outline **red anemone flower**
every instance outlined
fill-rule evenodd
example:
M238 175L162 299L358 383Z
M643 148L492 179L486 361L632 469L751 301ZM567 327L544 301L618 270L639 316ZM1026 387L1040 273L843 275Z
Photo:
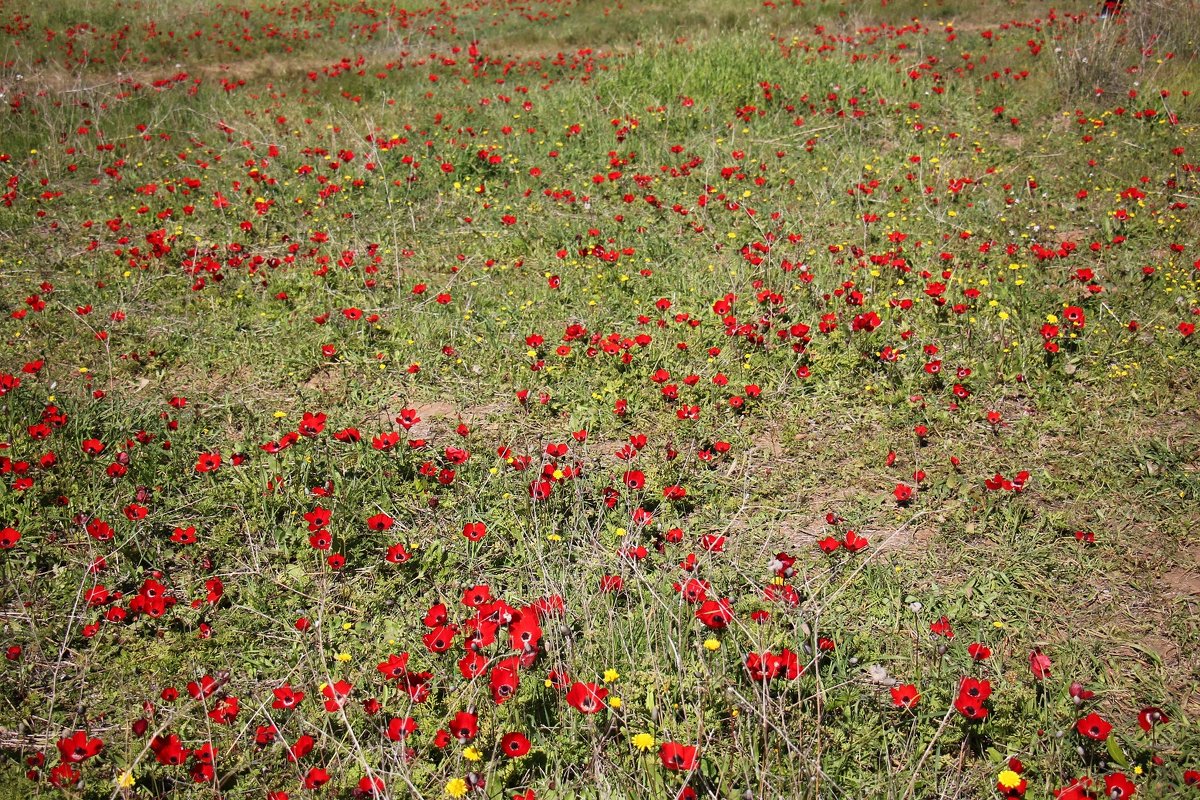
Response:
M98 738L89 738L85 731L75 731L72 735L65 737L56 743L64 762L77 763L84 761L98 754L105 744Z
M11 527L5 527L0 532L0 549L11 549L20 541L21 535L17 530Z
M476 714L468 712L461 711L457 712L450 725L450 734L461 742L468 742L474 740L478 732L478 720Z
M1043 680L1050 676L1051 660L1039 649L1035 649L1030 655L1030 670L1036 679Z
M285 684L281 687L273 690L275 698L272 704L272 709L288 709L296 707L305 697L305 693L296 691L289 684Z
M340 680L333 684L327 684L322 687L322 693L326 698L324 705L327 712L332 713L338 710L344 705L352 690L352 685L344 680Z
M399 655L390 654L387 661L377 664L377 670L385 679L396 680L401 678L407 673L408 653L403 653Z
M992 653L991 649L987 646L978 642L968 645L968 652L972 659L976 661L983 661L989 659Z
M982 701L987 700L990 696L992 691L990 681L978 679L971 677L964 677L960 684L959 691L959 695L968 697Z
M604 701L608 694L608 689L593 683L585 683L576 681L571 686L566 697L567 703L574 708L585 714L597 713L605 708Z
M975 721L984 719L988 713L988 709L984 706L983 702L963 695L959 695L954 704L955 708L964 717L969 720Z
M160 764L175 766L183 764L191 753L189 749L183 747L181 741L176 734L155 737L151 742L150 746Z
M1139 712L1138 719L1138 723L1144 732L1149 732L1155 724L1162 723L1169 723L1170 721L1166 714L1160 708L1154 707L1148 707L1143 709Z
M1053 791L1054 800L1094 800L1095 796L1090 790L1092 783L1091 779L1085 776L1072 781L1068 786Z
M389 529L393 526L394 522L393 518L384 513L378 513L368 518L366 522L369 529L375 531L385 531Z
M501 740L501 751L510 758L518 758L523 756L529 752L531 744L527 737L522 732L511 732L504 735Z
M696 768L699 749L695 746L682 744L674 742L665 742L660 746L659 757L664 767L669 770L676 771L691 771Z
M859 535L854 530L850 530L846 533L843 545L846 550L851 553L855 553L866 548L869 544L869 540Z
M198 456L195 471L200 473L204 473L216 471L221 465L222 461L222 457L220 453L203 453Z
M904 684L891 688L891 692L893 703L896 707L911 710L915 708L919 702L920 696L915 685L911 684Z
M486 656L476 651L469 651L457 663L458 668L463 677L468 680L481 676L485 672L489 660Z
M1076 726L1076 730L1083 736L1098 741L1104 741L1108 738L1113 726L1099 715L1095 712L1091 712L1085 717L1077 721Z
M314 767L309 770L305 777L304 784L305 788L311 790L319 788L327 783L331 778L328 772L319 767Z
M426 646L431 652L438 653L446 652L452 644L454 638L457 633L457 629L453 626L444 625L436 627L428 633L422 639Z
M393 718L389 720L386 734L389 740L394 741L400 741L417 730L418 725L412 717L406 717L402 718Z
M517 658L508 658L501 661L491 672L489 676L489 686L494 702L498 705L502 704L513 697L519 686L519 676L517 670Z
M1105 794L1112 800L1125 800L1136 794L1136 787L1128 778L1124 773L1116 772L1105 776Z
M718 600L705 600L695 614L696 618L709 628L717 630L726 628L733 617L729 598L722 598Z
M173 543L184 545L194 544L197 540L196 530L194 526L188 526L187 528L175 527L170 538Z
M935 634L943 636L948 639L954 639L954 632L951 624L946 616L942 616L941 618L930 625L930 631Z

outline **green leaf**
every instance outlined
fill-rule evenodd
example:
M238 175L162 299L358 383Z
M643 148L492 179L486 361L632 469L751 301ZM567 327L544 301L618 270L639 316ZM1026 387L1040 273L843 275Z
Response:
M287 566L285 573L292 582L298 584L307 582L307 576L303 567L297 563L293 563Z
M1124 768L1129 768L1129 762L1115 737L1110 736L1106 742L1108 752L1113 762Z

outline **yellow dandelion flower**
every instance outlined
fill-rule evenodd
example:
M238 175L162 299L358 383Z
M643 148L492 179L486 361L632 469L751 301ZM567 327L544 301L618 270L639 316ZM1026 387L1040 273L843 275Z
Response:
M615 669L609 668L603 673L603 679L605 683L609 683L617 681L620 677L620 673Z
M1008 789L1013 789L1019 786L1021 782L1020 775L1011 769L1007 769L999 773L998 778L998 783L1002 786Z
M647 752L655 747L655 737L648 733L643 732L634 735L631 740L634 747L643 752Z
M704 641L703 645L705 649L711 652L714 652L720 649L721 645L720 641L714 638L709 638Z
M471 746L464 749L463 756L469 761L476 762L482 759L482 753L478 748Z
M464 797L468 790L468 786L465 780L461 778L453 778L445 785L445 793L453 798L459 798Z

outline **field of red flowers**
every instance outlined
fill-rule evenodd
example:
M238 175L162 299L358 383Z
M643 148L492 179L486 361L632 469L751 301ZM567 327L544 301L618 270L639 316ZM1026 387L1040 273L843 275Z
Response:
M1092 2L908 0L515 0L120 2L0 4L0 797L145 798L1007 798L1200 797L1200 227L1200 74L1197 0L1129 0L1114 17Z

